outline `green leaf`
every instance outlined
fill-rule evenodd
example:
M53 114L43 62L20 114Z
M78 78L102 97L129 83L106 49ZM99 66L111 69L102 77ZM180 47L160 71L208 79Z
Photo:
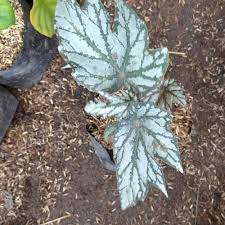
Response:
M161 88L160 94L159 94L158 98L157 105L167 110L170 110L171 112L172 106L173 104L177 104L182 106L186 106L186 98L184 94L184 90L180 87L174 79L169 79L165 80Z
M14 11L9 1L7 0L0 0L0 30L2 30L6 29L12 25L16 24L15 23L15 16Z
M80 84L93 91L104 91L113 92L122 88L131 89L141 97L150 91L154 90L160 83L167 69L168 63L168 50L165 48L153 50L148 50L148 37L146 25L138 17L134 11L121 0L116 0L116 20L115 31L111 31L110 18L106 10L100 0L86 0L82 9L76 1L69 0L67 1L59 0L56 9L56 23L55 25L58 38L60 43L59 50L63 56L67 59L72 68L74 77Z
M54 34L54 24L55 10L57 2L57 0L34 0L33 6L30 12L30 17L31 23L36 30L42 34L48 37L52 37Z

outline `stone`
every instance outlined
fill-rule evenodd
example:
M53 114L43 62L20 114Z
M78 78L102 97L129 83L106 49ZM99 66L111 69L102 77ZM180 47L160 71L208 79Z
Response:
M52 38L48 38L42 35L35 30L32 26L29 21L29 13L32 5L30 1L20 0L21 5L23 10L25 29L24 37L23 42L23 47L17 58L13 64L10 69L0 71L0 84L10 87L17 88L27 88L31 87L36 84L41 80L43 73L47 68L50 63L57 52L57 42L56 37Z
M16 111L18 105L18 101L17 100L8 90L1 86L0 87L0 142L1 142L13 118Z

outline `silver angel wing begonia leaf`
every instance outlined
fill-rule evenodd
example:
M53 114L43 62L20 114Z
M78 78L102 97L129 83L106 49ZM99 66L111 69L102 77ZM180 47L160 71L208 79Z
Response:
M132 87L139 95L143 96L148 92L155 88L161 81L166 71L168 64L168 50L165 48L152 50L148 50L148 37L146 25L128 5L122 0L116 0L116 13L115 32L111 28L110 19L108 13L100 0L86 0L82 9L76 1L70 0L59 0L56 9L55 26L60 45L59 50L66 59L72 68L74 77L78 83L95 92L104 91L113 92L122 87L128 88Z
M169 129L168 126L170 119L170 114L157 108L153 105L144 103L144 104L135 104L135 110L134 112L130 106L130 116L125 118L118 122L117 128L117 132L114 132L113 147L115 160L117 167L117 173L118 187L120 194L122 209L135 205L137 201L143 201L150 187L153 186L157 188L167 195L163 174L156 160L157 157L161 159L175 168L182 171L181 163L178 149L175 137L173 135ZM157 147L156 143L161 147L162 148Z
M112 128L106 130L106 136L112 138L114 152L114 156L117 168L117 173L118 187L120 194L122 209L135 205L139 201L143 201L145 198L150 186L155 186L167 195L162 171L157 163L156 158L160 159L183 173L176 139L168 127L171 118L170 113L160 109L152 104L135 102L127 103L117 103L113 104L99 103L90 102L85 109L87 112L93 115L106 117L113 116L117 118L117 122L113 124Z

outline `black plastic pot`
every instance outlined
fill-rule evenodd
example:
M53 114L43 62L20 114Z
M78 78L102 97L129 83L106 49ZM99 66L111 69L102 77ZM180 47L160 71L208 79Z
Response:
M22 7L23 12L25 29L23 41L23 47L17 58L13 64L12 67L6 70L0 71L0 84L6 87L19 88L27 88L31 87L36 84L41 80L43 73L57 52L57 42L56 38L48 38L36 32L30 23L29 19L29 15L33 0L19 0ZM1 141L12 119L17 107L18 103L14 96L8 91L4 87L0 86L0 141Z

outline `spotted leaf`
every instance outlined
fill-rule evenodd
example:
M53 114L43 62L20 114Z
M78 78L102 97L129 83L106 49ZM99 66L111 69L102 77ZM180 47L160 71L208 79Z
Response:
M129 6L122 0L116 0L116 13L115 26L114 30L111 29L110 18L105 8L100 0L86 0L82 8L76 1L68 0L59 0L56 9L56 22L55 26L58 37L60 43L59 50L66 59L72 68L74 77L78 83L95 92L102 91L114 92L120 89L132 89L139 97L144 96L148 92L156 88L161 81L168 65L168 50L165 48L152 50L148 50L148 32L145 24Z

